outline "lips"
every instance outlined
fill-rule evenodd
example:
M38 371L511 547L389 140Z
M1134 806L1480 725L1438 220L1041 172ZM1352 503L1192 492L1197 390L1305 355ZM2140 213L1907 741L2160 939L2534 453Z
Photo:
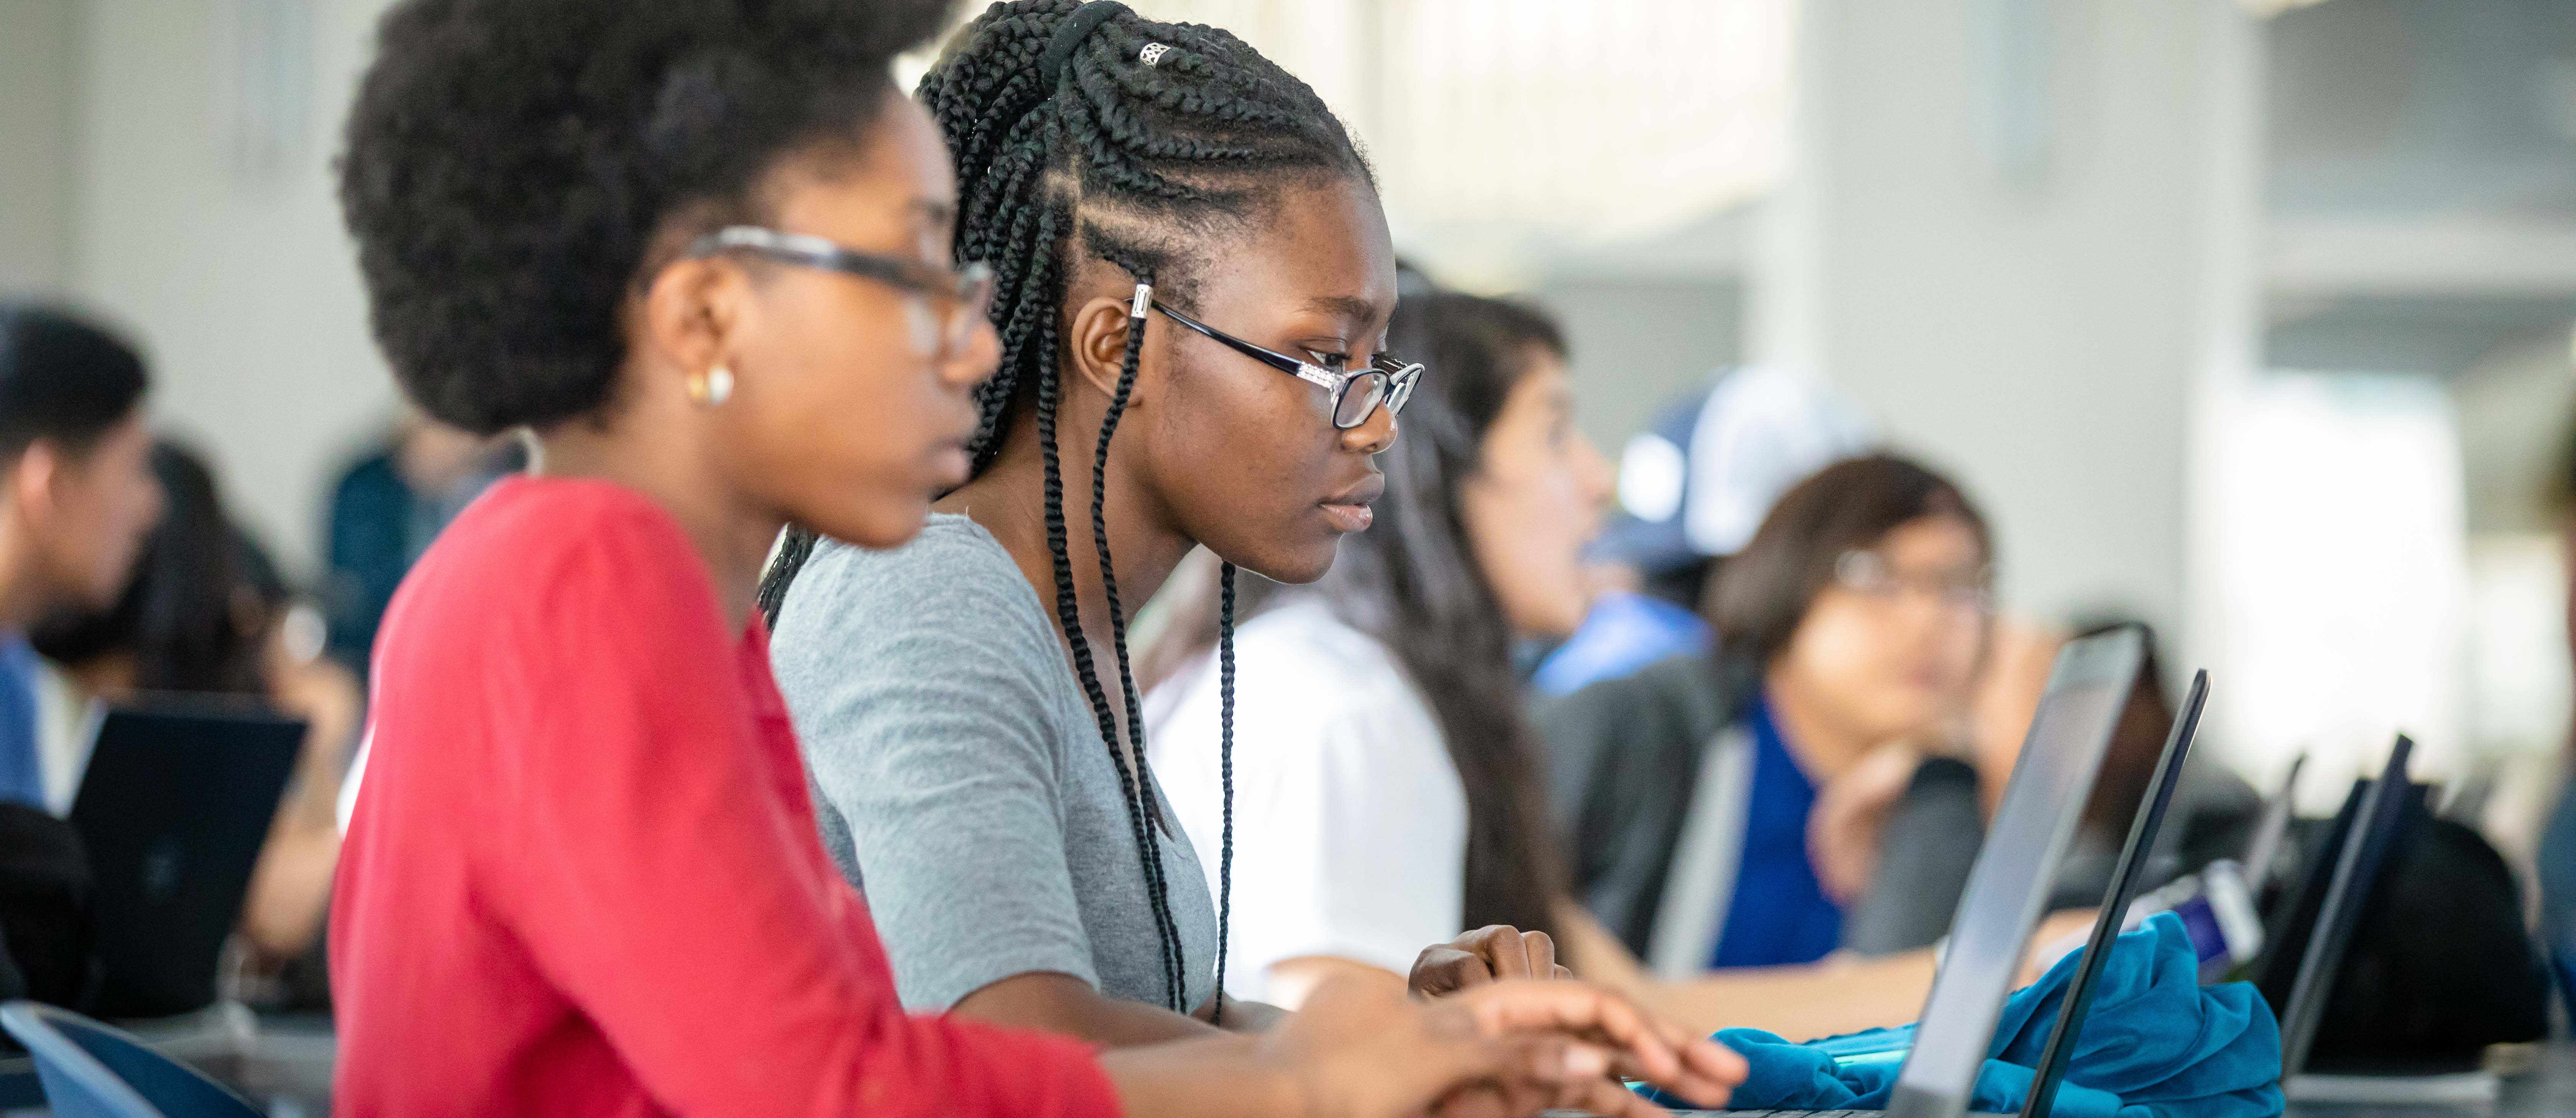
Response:
M1382 474L1373 471L1365 477L1319 502L1319 506L1336 532L1346 534L1364 531L1373 523L1374 513L1369 506L1383 494L1386 484Z

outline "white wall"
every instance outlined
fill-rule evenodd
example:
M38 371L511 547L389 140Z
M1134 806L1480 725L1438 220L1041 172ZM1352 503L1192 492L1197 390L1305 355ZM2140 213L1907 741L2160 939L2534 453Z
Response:
M1797 147L1791 182L1762 233L1752 326L1756 353L1817 369L1861 397L1897 441L1957 475L1997 523L2004 598L2014 608L2051 617L2111 605L2134 610L2187 644L2188 505L2195 482L2194 415L2201 380L2222 352L2240 353L2249 345L2252 253L2242 239L2258 200L2246 158L2225 146L2245 142L2255 118L2246 17L2227 0L1808 0L1800 33Z
M68 259L67 213L70 201L74 72L71 46L74 24L70 0L8 0L0 3L0 293L53 290L60 286Z
M68 283L73 294L132 325L148 350L159 379L155 410L213 454L240 514L265 535L293 571L311 571L321 505L335 460L393 405L393 387L365 329L363 297L332 195L329 162L381 0L80 0L75 40L78 73ZM284 120L292 126L262 144L246 118Z

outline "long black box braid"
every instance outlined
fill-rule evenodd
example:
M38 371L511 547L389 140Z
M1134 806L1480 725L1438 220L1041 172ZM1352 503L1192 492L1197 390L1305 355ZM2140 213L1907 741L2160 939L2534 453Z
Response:
M955 256L991 263L999 281L992 313L1002 343L999 369L978 391L979 429L969 448L977 475L992 464L1019 408L1034 408L1043 450L1045 512L1059 623L1067 635L1077 676L1120 777L1163 952L1167 1007L1186 1014L1186 966L1160 857L1165 807L1153 800L1139 701L1104 520L1107 450L1138 373L1147 291L1187 307L1192 278L1227 234L1241 232L1276 189L1322 176L1371 177L1347 131L1309 87L1225 31L1200 25L1150 22L1111 0L1012 0L987 9L925 78L918 95L937 120L955 157L961 192ZM1081 631L1069 557L1056 426L1063 305L1077 250L1127 270L1140 284L1119 378L1094 450L1091 520L1119 676L1116 708ZM1232 858L1233 566L1227 564L1220 638L1224 820L1220 855L1217 1005L1222 1008ZM792 579L816 546L813 533L793 528L761 587L759 606L774 628Z

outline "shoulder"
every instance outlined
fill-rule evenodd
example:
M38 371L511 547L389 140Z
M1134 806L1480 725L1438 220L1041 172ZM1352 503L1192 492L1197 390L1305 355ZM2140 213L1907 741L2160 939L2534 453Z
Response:
M1285 604L1243 623L1236 637L1238 739L1317 749L1337 739L1337 731L1366 727L1390 727L1402 730L1395 738L1425 741L1435 752L1441 748L1436 721L1390 649L1374 637L1341 621L1324 602L1308 600ZM1182 734L1197 725L1214 728L1218 678L1211 662L1183 676L1184 694L1163 722Z
M953 615L959 611L1045 616L1035 593L1010 555L990 533L963 516L933 515L915 540L893 549L875 550L827 540L817 546L793 582L781 610L780 636L805 627L850 628L864 620L871 624L885 620L873 611L890 608L911 615Z
M538 606L561 606L604 597L649 606L677 591L687 603L713 605L713 588L702 558L672 515L645 496L618 485L594 480L513 478L496 485L467 508L423 557L414 580L430 590L464 588L475 593L483 613L516 601Z
M1738 700L1727 684L1728 673L1720 662L1706 652L1667 657L1627 675L1599 681L1538 706L1535 715L1544 728L1571 727L1604 720L1630 718L1646 710L1703 724L1711 731L1725 722Z
M413 567L391 603L377 647L378 678L431 680L440 688L480 679L515 697L544 694L548 688L609 685L613 680L647 678L673 664L721 654L731 641L707 565L676 520L646 497L613 484L591 480L521 478L494 487L465 510Z
M810 704L823 692L841 693L853 704L884 689L959 686L989 694L999 687L1026 698L1073 687L1060 639L1037 594L1007 551L986 531L963 517L935 515L918 538L899 548L875 551L829 541L817 547L787 592L771 640L771 660L791 701Z

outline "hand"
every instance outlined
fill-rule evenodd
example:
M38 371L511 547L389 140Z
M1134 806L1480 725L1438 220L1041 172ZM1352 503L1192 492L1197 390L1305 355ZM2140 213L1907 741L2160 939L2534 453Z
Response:
M1523 932L1506 925L1491 925L1463 935L1448 943L1428 947L1417 957L1407 981L1412 994L1426 998L1439 997L1506 979L1571 979L1572 971L1557 963L1553 939L1544 932Z
M1501 1037L1560 1034L1582 1046L1571 1051L1577 1061L1587 1047L1610 1055L1609 1071L1616 1077L1646 1081L1698 1106L1718 1109L1749 1072L1744 1060L1731 1049L1646 1012L1621 995L1587 983L1514 981L1491 984L1449 999L1436 1008L1459 1006L1469 1010L1485 1034ZM1605 1116L1646 1115L1661 1113L1612 1079L1588 1083L1579 1081L1564 1084L1559 1099L1547 1105L1554 1109L1581 1109Z
M1902 798L1922 760L1922 753L1908 743L1890 743L1868 753L1821 788L1809 819L1809 848L1817 879L1829 898L1847 905L1867 891L1877 869L1882 829L1893 808Z
M1699 1104L1718 1105L1746 1071L1733 1052L1648 1017L1614 994L1580 983L1492 982L1469 994L1430 1005L1413 1004L1387 986L1337 979L1320 987L1304 1009L1260 1042L1263 1055L1281 1066L1297 1086L1303 1113L1321 1118L1386 1118L1429 1111L1445 1118L1504 1118L1553 1109L1581 1109L1616 1118L1642 1118L1663 1113L1623 1088L1612 1075L1639 1076Z

